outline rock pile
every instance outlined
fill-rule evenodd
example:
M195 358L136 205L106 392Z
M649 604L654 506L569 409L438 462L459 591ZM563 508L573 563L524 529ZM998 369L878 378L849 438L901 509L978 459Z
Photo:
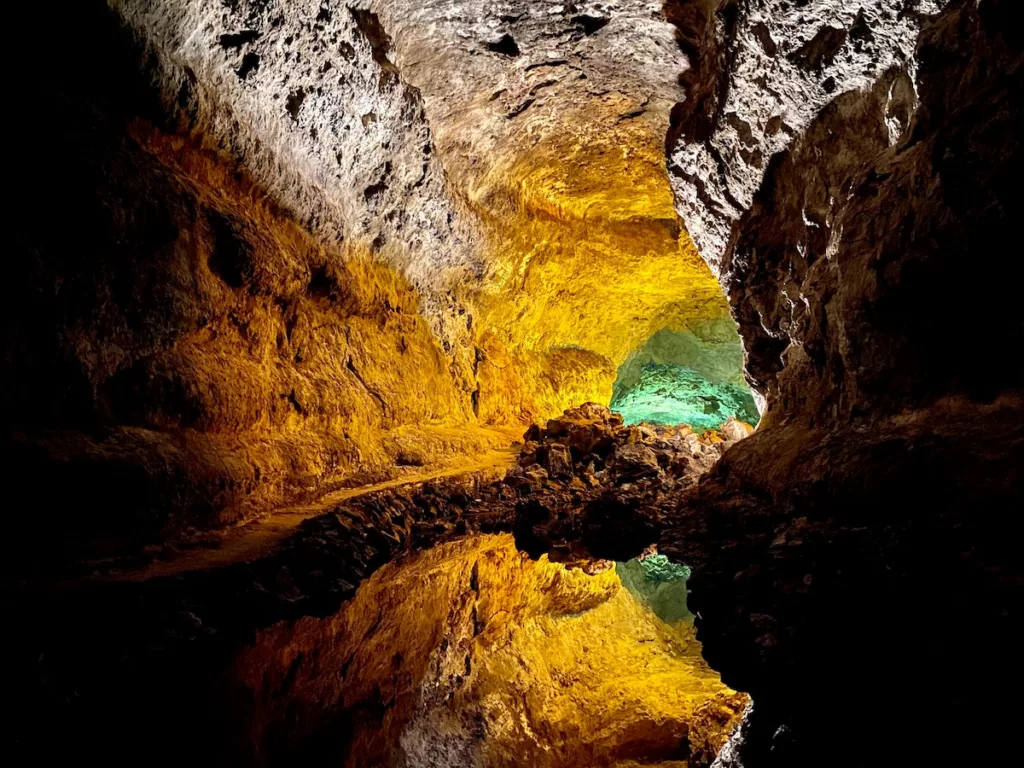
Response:
M726 448L753 432L751 427L733 418L719 430L697 434L688 426L625 425L621 416L594 402L572 408L543 425L534 424L527 430L517 462L500 482L466 484L450 478L369 494L341 505L336 511L304 523L296 541L310 539L315 550L320 539L341 542L353 541L353 519L370 531L385 532L379 541L392 556L396 550L422 549L461 535L513 531L518 547L535 557L546 552L553 561L590 570L600 566L598 559L629 560L655 539L662 508L669 509L680 492L689 488L715 464Z
M511 470L506 481L521 491L538 490L552 482L580 489L627 486L647 482L670 488L690 486L715 463L727 446L752 433L752 427L732 418L718 431L711 431L698 435L688 426L624 425L622 416L597 403L586 403L565 411L562 416L549 420L544 428L536 423L526 431L517 466Z
M545 551L555 560L588 568L597 550L607 559L629 559L644 547L640 542L651 535L650 527L657 524L657 510L670 494L690 487L717 462L725 448L750 434L753 428L732 418L720 430L697 434L688 426L625 425L621 416L594 402L569 409L542 427L534 423L526 433L518 463L492 491L514 499L514 530L518 546L535 556ZM608 542L618 542L611 551Z

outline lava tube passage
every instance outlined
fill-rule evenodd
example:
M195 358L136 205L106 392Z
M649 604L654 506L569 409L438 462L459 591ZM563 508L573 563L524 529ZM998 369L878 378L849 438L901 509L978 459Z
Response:
M759 415L752 393L742 376L743 354L739 338L730 318L720 318L680 331L665 329L654 334L621 365L613 389L611 409L622 414L626 423L646 422L658 425L688 424L696 430L717 429L731 417L752 425L757 425Z

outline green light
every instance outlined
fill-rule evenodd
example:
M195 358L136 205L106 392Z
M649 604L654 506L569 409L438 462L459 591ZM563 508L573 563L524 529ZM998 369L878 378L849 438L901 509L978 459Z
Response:
M692 622L693 616L686 606L687 590L686 584L691 572L689 567L672 562L665 555L655 554L640 560L633 559L627 562L616 562L616 569L624 587L636 597L647 603L658 617L667 623Z
M753 426L759 421L759 414L751 392L743 377L743 352L735 324L728 318L720 318L682 330L664 329L654 334L631 354L619 369L610 407L623 415L626 423L649 423L663 425L690 424L697 432L716 428L733 416Z
M644 573L644 578L648 581L656 583L666 583L676 581L687 581L691 574L691 570L688 566L674 563L666 555L652 554L639 561Z
M629 389L616 392L611 403L611 409L622 414L626 423L638 423L645 422L662 425L688 424L697 431L717 428L731 416L755 425L759 417L750 389L730 382L714 382L689 368L672 364L647 363L641 370L639 380Z

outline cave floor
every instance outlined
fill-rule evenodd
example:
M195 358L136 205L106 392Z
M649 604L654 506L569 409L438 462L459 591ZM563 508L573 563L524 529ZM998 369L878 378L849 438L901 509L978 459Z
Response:
M205 532L200 536L163 549L155 559L144 563L109 560L91 562L91 581L144 581L149 579L211 569L254 560L271 555L292 535L303 521L324 514L345 501L376 492L436 480L471 476L482 482L500 479L517 458L519 446L509 446L475 455L456 465L441 469L427 469L386 481L334 491L309 504L284 507L266 516L239 526L216 532Z

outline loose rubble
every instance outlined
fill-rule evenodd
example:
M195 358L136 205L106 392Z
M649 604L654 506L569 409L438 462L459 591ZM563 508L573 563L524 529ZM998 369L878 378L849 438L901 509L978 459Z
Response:
M602 567L595 560L595 550L605 559L625 560L636 556L654 539L651 528L659 523L660 509L700 479L715 464L727 447L753 432L751 426L731 418L720 430L697 434L688 426L625 425L620 415L597 403L584 403L541 425L535 423L527 431L516 463L500 482L468 484L454 477L355 498L332 513L305 522L298 538L351 540L353 520L373 520L373 530L393 532L388 549L421 549L465 534L514 532L517 546L535 558L546 552L552 560L591 571Z
M577 521L586 519L588 527L601 541L618 541L622 552L606 554L611 559L627 559L636 555L650 539L649 530L666 495L688 489L716 463L726 448L754 431L749 425L731 418L720 430L697 434L688 426L625 425L620 415L597 403L584 403L547 422L545 426L534 424L526 432L518 463L493 492L515 497L514 530L518 546L534 556L546 551L552 559L589 568L592 550L586 533L580 538ZM609 536L606 527L619 528L619 533Z
M624 425L621 416L596 403L587 403L565 411L562 416L549 420L544 428L534 423L526 433L517 465L505 480L520 489L541 490L545 481L559 481L572 487L594 488L625 485L650 481L667 490L689 486L715 463L726 446L750 434L752 427L732 418L719 430L698 435L688 426Z

